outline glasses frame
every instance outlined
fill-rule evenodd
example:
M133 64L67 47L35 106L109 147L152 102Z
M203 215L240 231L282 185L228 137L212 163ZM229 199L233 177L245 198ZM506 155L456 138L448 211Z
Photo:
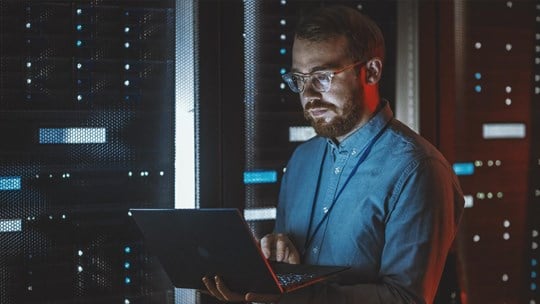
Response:
M336 75L359 65L366 63L368 61L358 61L349 65L343 67L339 69L331 71L317 71L305 74L297 72L290 72L282 75L282 78L287 84L292 91L296 93L301 93L305 90L306 84L308 80L313 84L313 77L317 75L325 75L329 79L328 83L328 87L325 89L319 89L313 85L313 88L318 92L327 92L331 89L332 80ZM298 86L297 90L293 80L293 76L298 78L302 80L302 87Z

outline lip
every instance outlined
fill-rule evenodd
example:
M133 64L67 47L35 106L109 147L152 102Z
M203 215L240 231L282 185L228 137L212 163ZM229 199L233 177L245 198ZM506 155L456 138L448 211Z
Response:
M308 110L311 116L315 117L319 117L322 116L328 112L330 110L327 108L322 107L318 108L313 108Z

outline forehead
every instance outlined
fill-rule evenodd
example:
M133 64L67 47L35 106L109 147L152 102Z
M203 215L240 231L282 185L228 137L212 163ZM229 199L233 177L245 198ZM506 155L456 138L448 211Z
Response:
M295 38L292 53L292 70L305 73L324 68L334 68L350 61L348 50L348 44L347 40L344 36L340 36L321 41L311 41L304 39Z

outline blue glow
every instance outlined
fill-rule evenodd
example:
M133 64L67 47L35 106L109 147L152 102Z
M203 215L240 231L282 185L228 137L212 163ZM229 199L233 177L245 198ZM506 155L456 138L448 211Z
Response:
M287 51L286 50L285 48L281 48L280 50L280 54L283 55L285 55Z
M254 171L244 172L244 184L254 184L273 183L277 182L277 171L270 170L268 171L264 171L260 170L262 171Z
M83 45L81 44L83 44L81 40L77 40L76 42L76 46L79 47Z
M86 144L105 143L107 142L106 135L106 128L39 128L39 144Z
M82 29L82 25L80 24L79 23L76 27L77 32L78 31L81 31Z
M127 269L129 269L131 265L130 264L129 262L125 262L124 264L124 268Z
M533 291L534 291L538 288L537 287L536 283L532 282L534 283L531 283L530 289Z
M19 177L0 177L0 191L7 190L21 190L21 178Z
M454 163L453 165L453 169L456 175L460 176L463 175L470 175L474 174L474 170L475 168L473 163Z
M478 72L474 74L475 79L480 80L482 77L481 73Z
M531 265L534 267L537 266L537 260L536 259L532 259L531 261Z
M280 74L283 75L286 73L286 69L285 68L281 68L280 70Z
M480 93L482 91L482 87L480 85L476 85L475 87L475 91L478 93Z
M130 284L131 283L131 279L128 277L126 277L125 280L125 284Z
M532 279L537 278L537 273L534 271L532 271L531 274L531 278L534 278Z
M20 219L8 219L4 220L0 219L0 233L11 232L18 232L22 231L22 220Z
M124 252L126 253L130 253L131 251L131 247L127 246L124 248Z

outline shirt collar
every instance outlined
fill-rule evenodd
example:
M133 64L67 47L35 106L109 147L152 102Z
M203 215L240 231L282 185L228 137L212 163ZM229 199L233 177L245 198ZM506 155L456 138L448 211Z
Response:
M382 100L378 110L375 113L371 119L365 124L352 133L337 145L333 140L328 138L327 141L333 151L340 153L340 152L357 151L357 152L362 151L371 140L374 137L380 132L393 117L393 113L387 100Z

